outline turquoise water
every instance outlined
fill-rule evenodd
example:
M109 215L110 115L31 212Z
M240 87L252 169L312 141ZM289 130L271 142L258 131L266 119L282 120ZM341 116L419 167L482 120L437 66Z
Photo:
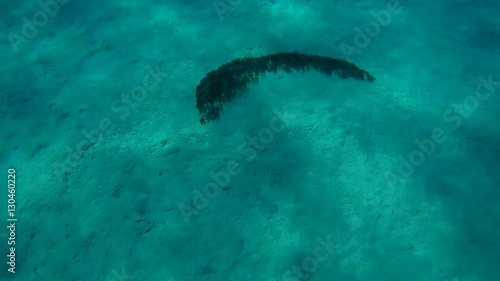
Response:
M0 165L2 175L0 244L2 250L0 280L57 280L140 281L238 280L245 281L402 280L448 281L497 280L500 275L499 143L500 65L500 1L258 1L236 0L206 1L107 1L100 3L72 0L46 1L2 1L1 6L0 83ZM269 73L248 87L242 96L225 106L220 118L201 126L194 90L207 73L232 60L292 51L335 58L353 63L376 77L373 83L302 71Z

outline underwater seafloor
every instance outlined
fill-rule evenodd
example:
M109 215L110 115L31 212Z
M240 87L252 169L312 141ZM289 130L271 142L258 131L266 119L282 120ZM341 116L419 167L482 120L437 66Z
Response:
M2 249L0 279L27 281L180 281L237 280L242 281L405 280L446 281L498 280L500 273L500 81L500 1L249 1L245 0L197 1L106 1L102 3L72 0L0 2L2 36L0 40L0 163L2 178L0 240ZM243 57L264 55L291 50L347 60L370 72L377 80L372 83L328 77L316 72L272 73L248 87L246 94L227 106L219 119L201 126L194 91L206 73L229 61ZM15 231L6 219L15 206ZM15 176L15 187L8 188L8 172Z

